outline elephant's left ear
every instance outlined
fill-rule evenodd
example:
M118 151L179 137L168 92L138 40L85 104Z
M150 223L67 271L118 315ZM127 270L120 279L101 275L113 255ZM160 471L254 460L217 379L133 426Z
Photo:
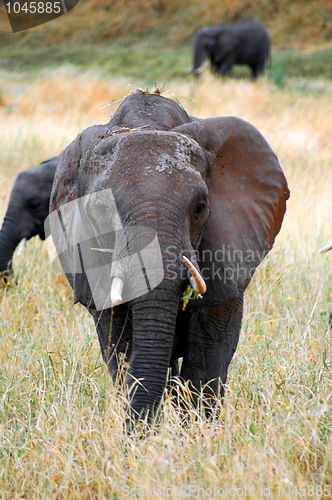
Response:
M210 160L210 171L207 175L211 208L211 215L205 228L200 248L200 268L207 284L207 291L202 301L192 301L192 307L219 305L235 298L245 290L256 268L272 247L276 236L280 230L286 207L286 201L289 197L289 191L285 177L277 158L267 142L255 127L240 119L231 117L200 120L178 127L174 131L190 136L204 148Z

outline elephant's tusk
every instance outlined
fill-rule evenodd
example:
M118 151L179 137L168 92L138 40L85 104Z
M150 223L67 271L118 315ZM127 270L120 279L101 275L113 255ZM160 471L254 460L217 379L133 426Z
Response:
M183 256L183 260L187 266L190 271L192 275L190 279L190 284L195 291L201 294L205 293L207 288L204 280L197 269L187 257Z
M326 245L319 250L319 252L323 253L328 251L332 249L332 241Z
M27 241L27 238L22 238L20 242L18 247L17 254L18 258L20 256L24 248Z
M124 284L120 277L115 277L112 282L111 292L110 294L112 305L113 307L121 304L122 302L122 292Z
M106 253L113 253L114 251L114 249L110 249L96 248L91 248L91 250L94 250Z
M194 67L195 66L191 65L189 66L185 69L185 73L188 74L192 72L194 68Z

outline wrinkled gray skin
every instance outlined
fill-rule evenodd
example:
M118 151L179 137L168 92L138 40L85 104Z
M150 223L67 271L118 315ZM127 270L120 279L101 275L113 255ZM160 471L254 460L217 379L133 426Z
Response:
M218 24L202 28L197 33L194 41L193 72L197 77L201 73L204 62L209 58L212 71L218 75L223 76L230 76L234 65L248 65L251 69L253 79L256 80L259 76L263 74L265 65L270 53L270 37L267 31L259 21L253 18L246 18L231 24Z
M214 399L223 395L228 366L237 346L242 318L243 294L256 267L272 246L281 225L289 192L285 178L276 157L263 137L253 126L239 119L230 117L201 120L191 117L175 102L159 95L136 92L126 97L109 123L88 128L62 153L55 177L50 204L51 212L71 201L102 189L111 188L123 226L148 226L157 232L161 249L165 275L161 283L148 293L126 303L100 311L96 310L85 272L74 274L67 272L68 279L75 292L75 301L85 305L94 318L104 360L115 379L117 374L119 357L124 353L129 363L127 383L131 389L133 380L140 380L130 401L129 414L149 420L158 406L165 388L169 368L178 373L178 359L183 358L180 376L185 380L190 380L194 400L203 386L205 397ZM203 299L190 301L186 310L182 310L181 298L188 283L189 276L181 255L187 255L201 271L208 287ZM121 277L128 287L134 279L130 269L123 268ZM113 250L121 257L121 243ZM236 255L226 255L229 249L239 251Z
M5 281L12 272L12 260L14 251L22 239L29 239L39 234L41 239L45 239L44 223L49 211L49 202L54 175L59 156L55 156L48 159L19 173L16 179L10 195L9 202L0 233L0 272Z

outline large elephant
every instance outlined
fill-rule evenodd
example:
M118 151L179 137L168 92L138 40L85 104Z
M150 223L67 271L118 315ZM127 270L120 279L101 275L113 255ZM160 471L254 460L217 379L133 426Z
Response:
M232 72L233 66L237 64L242 65L248 65L251 69L253 79L257 79L264 71L265 64L270 54L270 36L262 24L257 20L253 18L246 18L233 23L228 23L218 24L202 28L197 33L194 40L193 71L196 76L199 76L203 68L206 59L210 59L212 71L221 76L229 76Z
M12 270L12 262L13 254L20 241L29 239L34 236L39 235L41 239L45 239L44 226L44 222L49 212L49 203L52 185L59 156L55 156L48 159L19 173L17 177L11 192L8 206L0 233L0 272L6 281Z
M61 154L52 191L50 205L50 228L62 264L75 294L75 302L80 302L89 310L95 321L103 358L114 378L118 375L118 360L125 356L130 364L126 380L130 395L129 413L149 420L157 408L163 393L170 368L178 375L178 358L183 358L180 374L183 380L190 380L194 399L202 388L207 399L223 396L228 367L237 346L242 319L243 293L259 263L270 250L280 229L289 192L285 178L276 156L260 133L249 123L234 117L199 119L191 117L174 101L159 95L138 91L125 97L109 124L93 126L83 131Z

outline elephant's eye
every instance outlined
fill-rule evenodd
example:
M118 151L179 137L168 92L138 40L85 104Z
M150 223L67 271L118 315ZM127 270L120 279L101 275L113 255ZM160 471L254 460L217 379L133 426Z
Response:
M107 214L107 208L103 202L99 200L94 201L93 203L88 203L86 208L86 212L89 218L94 221L104 218Z
M200 200L196 205L195 207L194 214L197 217L204 213L206 210L208 206L208 204L206 200Z
M37 197L33 197L35 198L29 199L28 198L27 203L30 210L34 210L37 209L40 204L40 201L38 201Z
M108 211L108 209L106 205L105 204L101 202L97 202L95 208L95 216L98 217L104 217L107 215Z

